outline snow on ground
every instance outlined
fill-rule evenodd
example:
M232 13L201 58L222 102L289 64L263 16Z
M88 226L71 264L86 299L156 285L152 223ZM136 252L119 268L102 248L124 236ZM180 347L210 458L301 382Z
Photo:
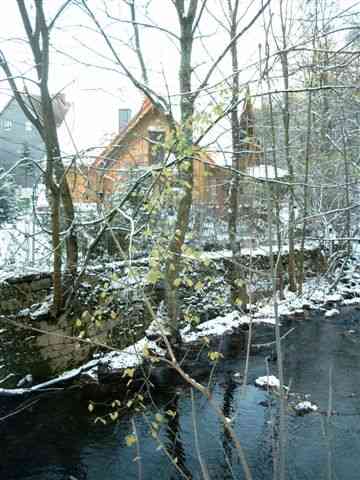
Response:
M333 308L334 309L331 309L327 311L326 311L324 316L330 318L328 317L332 317L337 315L341 312L337 309Z
M245 256L260 257L265 257L270 255L270 246L260 246L262 247L250 248L241 248L241 255ZM220 251L216 251L202 252L200 260L218 260L224 258L231 258L232 254L231 250L225 249ZM307 251L312 251L318 249L319 247L318 243L309 241L305 243L304 250ZM288 254L289 249L287 245L281 246L281 254ZM272 248L272 252L275 256L278 252L278 246L273 244ZM295 245L295 250L299 249L302 247L299 245Z
M30 214L18 218L15 224L6 224L1 226L0 233L0 281L11 276L23 275L25 273L34 273L40 270L44 271L49 270L52 258L50 243L50 236L42 231L40 227Z

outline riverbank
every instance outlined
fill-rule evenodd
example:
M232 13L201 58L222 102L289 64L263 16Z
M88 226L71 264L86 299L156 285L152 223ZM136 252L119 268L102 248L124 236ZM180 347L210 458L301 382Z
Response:
M215 362L221 360L227 336L237 335L244 349L248 342L247 331L251 325L258 329L264 328L270 338L269 330L275 325L276 315L283 324L288 320L304 321L311 311L320 313L326 319L340 314L339 307L360 305L360 272L357 265L353 265L341 274L335 286L323 279L308 279L304 285L303 294L300 296L285 290L285 299L275 303L271 300L250 309L251 313L242 315L240 311L233 311L195 326L188 325L181 330L182 346L178 353L188 359L184 363L186 372L190 374L209 371ZM61 388L75 382L96 395L97 391L105 393L107 389L102 387L123 378L125 372L130 369L133 377L139 379L145 375L162 384L161 376L169 378L170 365L164 366L162 360L170 360L164 344L161 340L161 326L154 321L150 329L151 335L146 336L123 350L97 354L93 359L78 368L71 369L51 380L28 388L0 389L0 396L26 395L54 388ZM251 352L257 351L256 345L266 345L273 342L253 342L255 335L250 344ZM123 382L119 382L123 388Z

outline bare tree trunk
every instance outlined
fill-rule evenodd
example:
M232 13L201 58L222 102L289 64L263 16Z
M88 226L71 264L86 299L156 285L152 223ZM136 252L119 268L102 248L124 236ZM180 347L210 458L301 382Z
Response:
M293 164L290 152L290 118L289 87L289 69L287 45L287 27L283 9L283 0L280 1L280 12L282 39L281 52L280 56L282 69L284 87L282 112L284 133L284 143L285 157L288 170L289 180L290 186L289 184L288 233L288 245L289 249L288 266L288 271L289 289L292 291L296 291L296 269L294 245L294 237L295 231L294 227L295 223L294 204L294 171Z
M135 49L138 59L142 74L142 78L144 85L148 85L149 81L148 80L148 75L146 66L144 58L142 52L140 41L139 28L136 19L135 0L128 0L127 4L128 3L130 11L131 19L133 27L135 43Z
M232 71L232 76L233 80L232 87L231 133L232 135L232 175L230 184L229 201L228 229L230 246L232 253L232 261L229 268L229 276L231 292L231 303L234 305L240 305L246 309L246 306L249 301L245 280L241 278L241 273L236 256L240 257L241 252L240 241L237 237L239 216L239 198L240 192L238 171L246 166L241 161L241 157L247 154L241 152L239 112L238 108L239 98L239 75L237 43L235 40L231 45ZM235 5L233 6L231 0L228 0L229 13L231 18L230 37L231 41L236 38L238 19L238 12L239 0L235 0Z
M53 101L48 88L49 66L49 35L55 19L47 26L43 5L43 0L34 1L35 12L34 27L32 23L33 14L23 0L17 0L19 11L34 59L36 72L40 89L40 112L31 109L18 89L7 62L3 55L1 55L1 65L6 75L14 96L25 115L38 131L46 146L46 166L44 179L49 198L51 214L52 245L53 251L53 283L54 287L53 314L57 316L64 304L64 288L62 274L61 223L62 218L61 211L61 203L64 209L64 224L66 235L67 266L66 271L71 277L75 277L77 268L77 240L74 230L74 213L71 195L67 183L58 140ZM56 19L70 2L65 2L54 18ZM27 96L31 105L31 97Z
M302 231L300 252L299 263L298 286L298 292L300 296L302 293L304 278L305 274L304 269L304 252L306 232L306 225L307 223L306 218L308 214L308 206L309 194L308 183L309 179L310 159L311 140L312 120L312 92L309 90L308 97L307 120L307 129L305 151L305 169L304 182L303 215L303 222Z
M172 335L176 338L178 337L180 315L178 306L176 280L180 274L182 265L181 256L189 221L192 202L193 180L193 154L183 153L193 151L193 132L192 119L194 111L194 98L191 92L192 58L193 37L194 33L193 29L197 6L197 0L191 0L186 14L183 0L176 0L175 5L178 15L181 32L180 40L181 52L181 60L179 76L181 99L180 107L182 128L180 133L182 137L180 142L181 150L176 152L179 162L179 181L181 196L179 202L174 229L170 242L165 267L166 299Z
M277 177L277 163L276 140L276 133L273 108L273 103L272 94L268 93L268 99L270 123L271 146L272 152L272 160L276 179ZM278 254L281 255L282 243L282 239L280 219L280 203L279 196L276 192L274 196L275 216L275 226ZM280 260L276 262L275 267L276 289L279 293L280 299L284 299L283 265L280 256ZM265 46L266 51L265 54L265 68L267 88L269 92L271 91L271 86L269 74L269 32L270 24L265 30L266 43Z
M344 163L345 183L345 197L346 215L345 230L347 238L347 243L346 241L347 249L347 255L350 256L352 251L352 244L351 237L352 233L351 224L351 211L350 186L349 188L350 180L350 171L348 154L346 142L346 136L344 126L342 127L342 146ZM343 125L344 125L344 120L345 115L343 115Z

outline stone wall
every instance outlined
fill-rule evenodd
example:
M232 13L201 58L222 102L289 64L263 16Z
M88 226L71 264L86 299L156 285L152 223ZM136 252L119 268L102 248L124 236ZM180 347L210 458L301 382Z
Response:
M30 308L33 304L40 303L50 292L52 284L52 275L48 272L32 274L19 277L12 277L0 283L0 315L10 314L14 314L23 309Z

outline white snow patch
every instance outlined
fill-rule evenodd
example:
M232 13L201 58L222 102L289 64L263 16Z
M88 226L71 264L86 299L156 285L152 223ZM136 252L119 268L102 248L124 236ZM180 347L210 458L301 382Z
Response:
M340 313L339 310L334 308L335 309L331 309L325 312L325 317L332 317L339 314Z
M255 248L241 248L241 256L266 257L270 255L270 246L263 246ZM222 250L218 251L203 252L201 255L200 260L216 260L224 258L231 258L232 254L231 250ZM304 248L305 251L311 251L315 250L319 248L315 242L310 241L305 243ZM288 254L289 249L287 245L283 245L281 248L281 254ZM278 254L278 246L273 244L271 249L274 256ZM295 252L301 249L300 243L294 246Z
M265 376L259 377L255 380L255 384L260 387L264 388L266 387L279 389L280 387L280 382L278 378L272 375L268 375L270 376Z
M226 316L216 318L203 323L198 326L196 330L191 330L190 326L185 327L181 332L182 338L185 343L193 342L202 337L209 336L215 336L222 335L226 333L231 333L241 325L250 323L251 317L245 315L241 315L237 312L229 312ZM254 323L265 323L274 324L274 320L271 318L261 318L252 319Z
M155 342L152 342L145 338L142 338L141 340L119 352L112 352L102 357L99 363L107 364L110 369L113 370L138 367L143 363L145 356L144 352L146 348L151 352L163 357L165 354L164 350L157 346Z
M344 300L344 304L347 305L349 305L360 304L360 297L354 297L356 298L346 299Z
M266 165L262 164L257 166L251 167L247 170L247 173L251 176L258 179L273 179L278 178L285 177L288 175L288 171L284 169L278 168L275 170L274 166L270 165Z
M326 303L327 302L332 302L334 303L341 302L343 299L342 295L341 295L337 293L335 294L326 295L324 299Z
M298 412L308 412L312 411L314 412L318 410L318 406L314 404L313 404L309 401L302 401L304 402L300 402L293 408Z

